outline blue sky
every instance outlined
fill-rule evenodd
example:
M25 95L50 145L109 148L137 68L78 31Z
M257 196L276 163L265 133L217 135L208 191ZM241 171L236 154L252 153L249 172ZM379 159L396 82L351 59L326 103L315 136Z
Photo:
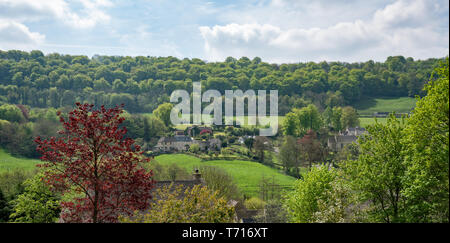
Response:
M210 61L222 61L228 56L238 57L245 56L251 58L258 56L267 62L286 63L312 61L346 61L350 62L371 60L384 61L388 56L397 55L411 56L416 59L447 56L449 52L449 1L439 0L374 0L370 1L340 0L331 1L319 0L314 1L298 0L229 1L179 0L138 0L134 1L116 0L0 0L0 50L16 49L27 50L39 49L47 53L80 54L85 55L174 56L181 58L199 58Z

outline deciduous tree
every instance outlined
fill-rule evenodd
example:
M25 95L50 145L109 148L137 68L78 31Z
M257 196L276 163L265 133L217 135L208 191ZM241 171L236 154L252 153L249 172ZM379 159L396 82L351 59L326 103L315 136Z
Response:
M118 127L125 119L120 116L122 109L118 107L107 109L102 106L99 110L94 110L93 105L77 103L75 109L69 113L67 119L59 114L63 129L60 133L61 137L42 140L39 136L35 141L38 145L38 149L42 154L41 159L47 163L40 165L48 168L44 177L45 182L64 194L70 192L78 193L73 200L62 202L62 219L66 222L116 222L119 215L131 215L134 211L147 209L151 198L150 190L153 186L152 173L144 169L141 165L149 160L143 157L139 146L134 144L133 139L123 139L127 129Z

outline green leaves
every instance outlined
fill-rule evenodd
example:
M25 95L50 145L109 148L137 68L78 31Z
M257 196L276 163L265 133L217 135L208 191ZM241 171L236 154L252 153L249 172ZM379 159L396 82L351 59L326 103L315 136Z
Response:
M294 191L288 193L285 199L285 205L288 209L289 215L292 222L301 223L314 222L314 214L319 211L318 200L328 201L327 191L332 190L332 183L336 178L337 175L334 169L329 170L327 166L321 166L317 168L312 168L310 172L306 174L303 180L297 180Z
M181 185L176 186L172 185L157 189L155 196L156 200L151 204L150 210L143 214L137 212L132 218L121 217L119 221L130 223L220 223L233 222L234 216L234 208L227 205L227 203L224 198L218 196L217 193L210 190L206 187L200 185L196 185L191 188L185 188Z
M367 128L369 134L361 137L358 141L360 145L360 155L357 161L345 161L343 168L351 184L353 189L358 196L361 203L369 201L371 206L369 211L369 215L373 221L391 222L399 222L404 199L400 193L403 188L401 181L406 169L403 163L404 157L402 153L404 146L401 141L405 135L404 130L404 121L397 120L393 114L388 119L386 126L378 123Z
M369 135L359 138L360 154L358 160L345 162L343 166L344 171L358 197L359 204L368 204L368 214L370 222L449 222L449 82L448 57L435 72L426 88L427 96L417 100L416 106L410 118L398 120L391 114L386 125L378 123L367 128Z
M311 104L301 109L296 109L294 108L291 112L287 114L283 122L284 134L293 136L302 137L307 131L311 129L317 131L322 125L322 119L318 110L316 106Z
M407 198L406 202L407 206L406 216L407 221L412 222L449 222L449 63L448 58L435 71L429 83L425 88L428 95L417 101L416 107L409 121L404 142L406 147L403 153L405 157L405 165L408 167L403 181L405 185L403 192Z
M32 223L49 223L56 222L59 217L60 209L60 200L41 179L44 174L37 174L36 176L24 182L25 189L24 193L18 196L12 203L14 205L13 212L10 217L13 222Z
M166 103L159 105L158 108L153 111L154 115L163 121L166 127L170 127L171 125L170 117L170 113L173 107L173 104L171 103Z

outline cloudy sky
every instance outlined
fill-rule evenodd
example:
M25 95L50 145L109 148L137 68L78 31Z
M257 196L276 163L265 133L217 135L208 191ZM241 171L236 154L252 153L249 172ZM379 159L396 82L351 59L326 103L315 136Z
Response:
M400 55L421 59L446 56L449 52L449 0L335 0L331 1L319 0L312 1L300 0L249 0L245 1L225 0L219 1L185 0L0 0L0 50L16 49L29 51L37 48L45 53L59 52L64 54L101 55L158 56L195 57L210 61L222 61L229 56L238 57L245 56L252 58L258 55L265 61L278 63L316 61L345 61L349 62L370 60L383 61L389 56Z

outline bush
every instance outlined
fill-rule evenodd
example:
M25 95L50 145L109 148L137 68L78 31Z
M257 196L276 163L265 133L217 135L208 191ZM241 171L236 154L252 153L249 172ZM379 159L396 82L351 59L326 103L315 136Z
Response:
M250 210L259 210L264 209L265 203L262 199L256 197L252 197L244 202L245 207Z
M176 187L172 184L171 185L157 190L153 198L159 199L151 203L150 209L144 214L137 213L131 218L122 217L118 219L122 222L131 223L228 223L233 222L235 213L233 208L227 205L227 201L223 198L218 196L217 192L214 192L205 187L198 185L195 186L191 189L185 189L180 185Z

